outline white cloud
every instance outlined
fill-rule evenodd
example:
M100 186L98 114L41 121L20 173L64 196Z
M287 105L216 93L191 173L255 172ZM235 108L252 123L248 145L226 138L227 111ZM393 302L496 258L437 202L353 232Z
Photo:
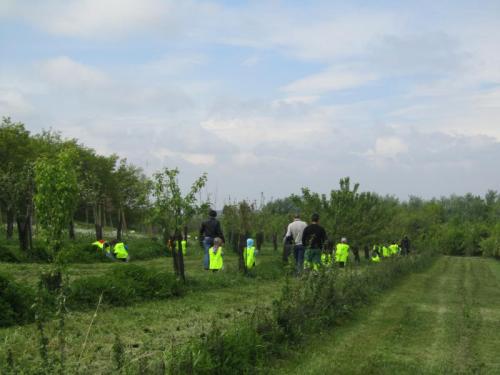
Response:
M106 38L115 37L159 24L164 14L168 14L170 2L157 0L144 0L140 1L130 0L49 0L42 3L37 1L29 1L25 3L18 3L16 8L11 9L13 13L38 26L42 29L54 34L75 37L97 37Z
M170 158L179 158L190 163L191 164L199 166L210 166L216 164L216 157L214 154L206 153L193 153L173 151L169 149L165 148L159 148L154 151L154 155L159 159Z
M110 80L105 74L97 69L89 67L74 60L66 56L61 56L44 61L40 65L40 69L42 76L52 84L63 87L82 88L97 88L108 84Z
M33 109L33 107L28 101L24 94L16 90L7 89L0 87L0 113L5 116L20 116L27 113L31 112Z
M311 75L295 81L282 88L283 91L299 95L319 95L330 92L349 89L365 85L377 78L375 74L369 73L355 72L343 67L333 67L328 70L323 72Z
M301 105L305 104L307 105L315 103L320 97L318 96L290 96L281 99L277 99L272 102L272 107L275 108L282 107L280 106Z
M408 151L408 145L401 139L397 137L380 137L375 140L375 144L373 149L368 152L367 155L374 158L393 158Z
M241 65L245 67L252 67L258 64L261 60L259 56L255 55L244 60Z

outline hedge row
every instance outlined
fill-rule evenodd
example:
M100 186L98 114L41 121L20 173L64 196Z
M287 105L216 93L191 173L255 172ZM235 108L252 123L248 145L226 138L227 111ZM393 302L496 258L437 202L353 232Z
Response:
M413 271L420 271L432 262L432 257L421 255L387 259L380 264L374 264L361 272L355 269L332 269L304 277L299 283L287 282L280 297L270 310L256 311L250 319L223 333L216 325L203 337L177 349L171 350L167 363L167 371L172 374L206 374L210 373L225 374L246 374L265 373L268 368L270 358L283 356L289 348L300 343L304 335L318 332L326 327L331 327L340 323L351 315L356 308L369 302L382 291L392 286L401 276Z
M118 306L125 306L139 301L157 299L163 299L183 294L183 288L171 273L164 271L160 272L136 265L130 264L118 264L101 276L80 278L71 283L66 291L66 303L69 308L82 309L95 307L101 295L103 304ZM34 321L34 312L32 308L37 294L43 293L42 298L48 311L54 311L57 290L51 293L45 288L36 291L32 288L17 283L7 276L0 274L0 327L28 323ZM52 282L54 278L44 275L41 281L43 285L53 284L58 286L58 282Z

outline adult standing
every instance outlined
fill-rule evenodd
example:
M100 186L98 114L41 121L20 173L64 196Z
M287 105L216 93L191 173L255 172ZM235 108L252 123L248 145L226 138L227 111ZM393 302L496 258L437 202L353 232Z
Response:
M403 255L408 255L410 252L410 242L409 238L405 235L402 240L401 243L401 247Z
M204 249L204 257L203 264L205 270L208 270L210 265L209 250L214 243L214 239L218 237L222 240L222 244L225 242L220 223L216 218L217 214L216 210L209 210L209 219L203 222L200 228L200 236L199 234L200 243Z
M288 238L292 239L294 243L293 249L296 266L297 273L300 273L303 267L305 247L304 247L302 239L304 230L307 226L305 222L300 219L300 215L298 213L294 215L294 221L288 225L287 231L285 235L284 242Z
M311 218L311 224L307 226L304 230L302 240L304 245L307 248L305 257L308 265L313 269L316 270L318 269L321 263L321 252L327 237L325 229L319 225L319 214L314 213Z

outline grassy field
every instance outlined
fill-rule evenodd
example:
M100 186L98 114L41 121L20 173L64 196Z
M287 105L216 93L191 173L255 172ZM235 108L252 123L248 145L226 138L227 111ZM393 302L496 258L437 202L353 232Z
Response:
M322 335L308 340L302 347L296 350L297 355L276 364L273 372L283 374L470 374L478 373L489 374L500 374L500 262L494 260L481 258L442 257L430 269L423 273L412 274L381 298L379 302L360 311L350 323L332 330L327 327Z
M255 277L249 278L237 273L237 257L230 253L225 256L225 271L216 274L202 270L201 251L186 257L186 273L189 287L186 294L182 297L165 300L138 303L127 307L101 306L91 329L85 349L83 345L94 311L69 311L66 317L67 364L76 363L80 357L80 370L85 373L105 373L113 370L112 347L117 333L125 345L126 359L133 361L145 352L161 356L164 349L184 342L191 337L202 334L215 322L222 327L235 324L252 312L256 306L269 306L273 299L280 293L283 280L280 264L280 256L267 248L259 258L259 267ZM38 360L38 334L35 324L0 329L0 361L5 358L5 350L10 347L17 363L28 363ZM40 271L50 266L39 264L12 264L0 263L0 271L9 273L18 281L31 285L36 285ZM69 266L70 281L88 275L99 275L115 265L112 263L98 263L94 264L74 264ZM140 265L158 269L162 268L172 272L172 258L160 258L155 260L133 262ZM50 339L49 350L57 352L57 331L58 321L48 321L45 328Z

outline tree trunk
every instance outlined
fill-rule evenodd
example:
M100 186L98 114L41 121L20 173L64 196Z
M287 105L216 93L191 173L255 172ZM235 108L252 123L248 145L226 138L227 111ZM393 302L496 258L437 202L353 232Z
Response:
M238 244L239 265L239 270L244 273L245 273L246 275L247 271L244 259L244 249L246 246L246 236L242 235L239 235Z
M7 239L12 239L13 235L14 227L15 216L13 211L12 209L8 209L6 212L6 221L7 219L6 228L6 235Z
M176 241L175 236L171 236L173 237L170 237L171 250L172 254L174 271L176 276L179 276L179 271L178 254L176 250L175 241Z
M122 237L122 232L123 222L122 218L121 209L119 209L118 213L119 221L118 219L117 232L116 237L118 241L121 241Z
M256 248L259 252L261 249L262 245L264 241L264 233L261 231L259 231L256 235Z
M275 231L272 235L273 249L276 252L278 249L278 236L276 232Z
M184 262L182 248L182 237L179 232L179 234L177 237L177 252L178 256L177 257L178 265L179 275L182 281L185 283L185 277Z
M112 227L113 227L112 214L110 211L109 216L109 226Z
M127 224L125 216L125 210L122 209L121 211L121 215L123 228L124 231L127 231Z
M74 223L73 219L72 219L69 224L69 236L70 240L74 240L76 239L74 227Z
M88 207L85 203L85 223L88 224L89 222Z
M96 236L96 240L100 240L103 239L103 235L102 220L101 222L102 217L101 213L101 209L100 205L96 203L93 208L94 216L95 232Z
M18 234L20 247L21 250L26 252L30 249L29 228L29 216L18 216L16 221L17 221Z

